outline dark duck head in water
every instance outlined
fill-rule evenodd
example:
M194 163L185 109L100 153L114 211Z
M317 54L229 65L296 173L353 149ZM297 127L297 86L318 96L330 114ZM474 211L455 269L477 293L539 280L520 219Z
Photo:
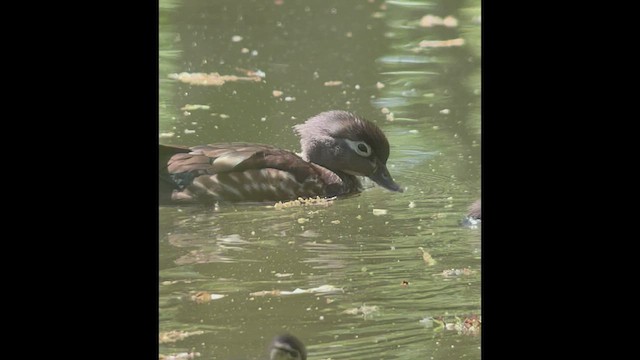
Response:
M389 155L389 143L383 132L373 123L352 113L341 111L329 111L321 113L294 127L295 132L300 138L302 152L298 154L269 145L241 143L212 144L185 148L160 145L159 156L159 191L160 203L213 203L217 201L250 202L282 201L320 196L330 197L355 193L363 189L357 176L365 176L388 190L402 192L401 186L394 182L386 166Z
M269 346L269 360L306 360L307 354L304 344L297 338L289 334L286 334L275 337Z

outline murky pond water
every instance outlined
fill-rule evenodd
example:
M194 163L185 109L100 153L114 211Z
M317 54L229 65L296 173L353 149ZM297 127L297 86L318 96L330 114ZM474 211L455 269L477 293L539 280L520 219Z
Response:
M270 338L288 331L305 342L311 359L480 359L480 335L474 319L481 317L481 229L460 226L467 208L480 194L480 1L325 1L160 0L160 143L191 145L233 141L268 143L298 152L300 144L291 127L322 111L337 109L353 111L378 124L387 135L392 149L387 164L394 179L406 189L398 194L371 185L361 194L324 204L276 209L264 204L221 204L214 208L200 206L160 207L160 354L198 352L201 359L264 359ZM194 85L176 80L179 73L215 73L240 77L259 77L258 81L233 78L219 85ZM186 332L184 339L169 331Z

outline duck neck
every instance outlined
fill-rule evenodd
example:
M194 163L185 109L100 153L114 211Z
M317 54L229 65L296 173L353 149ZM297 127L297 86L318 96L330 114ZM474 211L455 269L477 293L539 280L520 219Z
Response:
M362 190L362 185L358 177L338 170L330 170L332 171L342 179L345 188L350 190L347 192L360 191Z
M304 152L297 154L304 160L315 164L323 167L336 174L342 181L342 188L339 192L347 192L362 191L362 185L358 177L340 170L334 169L326 164L330 162L325 160L321 152L313 152L315 151L308 152Z

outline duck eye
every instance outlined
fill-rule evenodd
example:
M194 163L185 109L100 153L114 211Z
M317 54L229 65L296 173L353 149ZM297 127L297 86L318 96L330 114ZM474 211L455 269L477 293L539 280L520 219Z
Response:
M368 157L371 155L372 151L371 147L365 142L363 141L355 141L347 139L345 139L350 148L354 151L359 155L364 157Z

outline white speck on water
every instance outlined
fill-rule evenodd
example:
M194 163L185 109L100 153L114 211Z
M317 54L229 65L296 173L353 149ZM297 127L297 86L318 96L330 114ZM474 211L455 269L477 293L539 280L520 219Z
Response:
M285 98L284 100L288 102L294 101L297 99L294 97L288 97L290 96L286 97Z
M360 85L357 84L353 87L357 90L361 89L360 88Z
M264 122L268 119L266 117L262 117L260 120L260 121Z
M184 132L186 134L192 134L196 132L195 130L185 129Z
M251 53L252 56L256 56L258 55L258 51L256 50L252 50Z
M450 110L448 109L444 109L440 111L441 114L445 114L445 115L450 113Z
M417 134L418 132L418 130L414 129L410 130L408 132L413 134Z
M388 210L384 209L373 209L372 211L373 215L378 216L382 215L386 215L388 212Z
M231 40L234 42L239 42L243 40L243 37L238 35L233 35L235 36L232 36Z
M414 201L410 201L409 205L407 206L410 208L415 208L416 206Z

